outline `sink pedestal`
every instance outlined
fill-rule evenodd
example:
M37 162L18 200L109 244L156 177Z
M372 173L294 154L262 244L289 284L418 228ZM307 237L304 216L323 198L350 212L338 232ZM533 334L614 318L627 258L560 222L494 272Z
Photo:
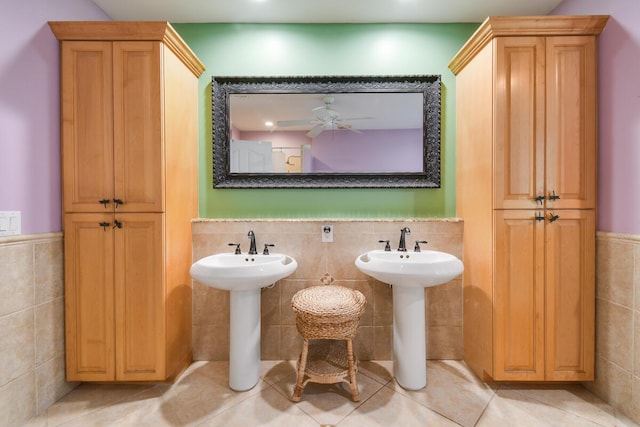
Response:
M393 286L393 328L394 374L399 385L408 390L418 390L424 388L426 383L425 292L424 288L444 284L463 273L463 263L456 257L448 253L430 250L413 252L381 250L373 250L356 257L355 264L358 269L379 281Z
M230 292L230 341L229 386L236 391L245 391L254 387L259 380L260 362L260 336L261 288L273 285L279 280L289 276L297 269L297 261L291 257L283 254L254 254L220 253L205 257L192 264L190 274L196 280L209 287ZM249 236L255 236L250 232Z
M260 315L261 309L260 305L261 289L230 291L230 349L229 372L229 387L236 391L245 391L254 387L259 380L260 358Z
M392 290L393 296L393 339L394 361L394 375L399 385L408 390L418 390L426 387L426 350L425 327L425 289L421 287L409 287L393 286Z

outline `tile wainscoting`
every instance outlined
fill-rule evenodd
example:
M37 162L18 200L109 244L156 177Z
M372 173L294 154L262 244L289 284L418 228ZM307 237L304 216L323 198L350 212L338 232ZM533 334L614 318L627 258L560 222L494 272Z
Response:
M319 278L326 273L332 274L338 284L363 290L369 305L361 323L357 349L361 359L391 360L391 290L361 274L353 264L356 255L378 245L378 239L389 239L395 247L401 226L408 225L412 231L409 242L425 239L429 241L427 248L446 251L461 256L463 223L455 220L371 221L325 220L198 220L193 223L194 259L218 252L229 251L228 242L241 242L245 252L248 244L247 230L254 229L259 244L276 243L275 250L293 255L300 263L295 275L262 292L263 359L284 360L296 359L301 347L290 306L290 298L299 288L320 284ZM0 402L0 419L10 425L21 425L26 420L42 412L77 385L64 381L63 242L61 233L0 237ZM599 232L597 236L597 290L596 381L584 385L614 407L640 423L640 236ZM460 280L455 280L448 284L427 290L427 334L430 359L462 359L462 297ZM194 283L194 355L197 360L225 360L228 356L228 294ZM334 243L321 243L320 226L326 223L334 225Z
M640 236L602 232L597 232L596 325L596 380L591 383L585 383L586 387L638 423L640 423Z
M65 382L64 339L64 329L63 242L62 233L0 237L0 421L0 425L21 425L27 420L42 412L74 388L76 384Z
M384 247L377 241L390 239L392 247L397 247L401 228L408 226L412 232L407 237L407 247L412 249L416 240L428 240L422 248L449 252L462 259L462 241L463 223L456 219L370 220L213 220L201 219L193 222L194 260L216 253L233 251L227 243L241 243L243 254L248 248L247 231L254 230L259 251L267 243L275 243L272 252L287 253L298 261L298 269L294 274L280 281L274 287L262 289L261 325L262 329L261 360L282 360L297 359L303 344L295 325L295 317L290 305L293 294L303 288L321 284L320 278L327 273L335 279L334 284L361 290L368 301L354 344L355 350L361 360L392 360L392 297L391 288L361 273L354 265L355 257L367 250ZM462 359L462 294L461 279L455 279L449 283L426 290L426 335L429 359ZM204 286L194 281L193 296L193 350L195 360L227 360L229 356L229 293ZM325 244L320 240L323 224L332 224L334 228L334 242Z

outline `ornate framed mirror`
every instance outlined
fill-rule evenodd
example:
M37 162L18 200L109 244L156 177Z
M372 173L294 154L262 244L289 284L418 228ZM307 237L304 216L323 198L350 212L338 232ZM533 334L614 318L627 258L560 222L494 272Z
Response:
M434 188L440 187L441 83L439 74L418 76L282 77L212 77L213 167L213 187L218 188Z

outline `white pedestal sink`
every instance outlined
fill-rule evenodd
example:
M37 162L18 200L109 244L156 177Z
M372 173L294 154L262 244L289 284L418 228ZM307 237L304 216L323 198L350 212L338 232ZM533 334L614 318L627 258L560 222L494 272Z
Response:
M411 252L372 250L357 257L355 263L360 271L380 281L393 286L393 329L394 375L399 385L408 390L419 390L426 386L425 296L424 288L446 283L463 273L463 264L458 258L448 253L433 251Z
M230 291L230 354L229 387L236 391L245 391L254 387L259 379L260 349L260 290L293 273L297 267L296 259L284 254L255 255L222 253L202 258L193 264L190 271L191 276L202 284L218 289Z

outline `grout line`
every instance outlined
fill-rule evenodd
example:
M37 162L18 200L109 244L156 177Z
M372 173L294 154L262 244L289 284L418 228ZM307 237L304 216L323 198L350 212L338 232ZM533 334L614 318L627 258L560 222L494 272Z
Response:
M495 390L494 391L490 399L489 399L484 407L480 413L480 414L476 420L473 425L476 426L480 421L491 403L497 395L497 390L499 390L499 388Z
M357 405L353 408L353 410L348 413L337 422L336 425L340 424L342 422L347 418L356 412L368 401L378 394L379 393L385 388L385 384L378 383L375 379L371 379L375 382L381 386L373 393L367 398L363 400L360 400Z
M41 395L38 385L37 370L37 361L38 347L37 332L38 328L37 321L36 288L36 243L30 243L31 249L31 284L32 294L33 324L33 366L32 366L34 382L34 407L35 411L34 416L40 415L39 411Z

